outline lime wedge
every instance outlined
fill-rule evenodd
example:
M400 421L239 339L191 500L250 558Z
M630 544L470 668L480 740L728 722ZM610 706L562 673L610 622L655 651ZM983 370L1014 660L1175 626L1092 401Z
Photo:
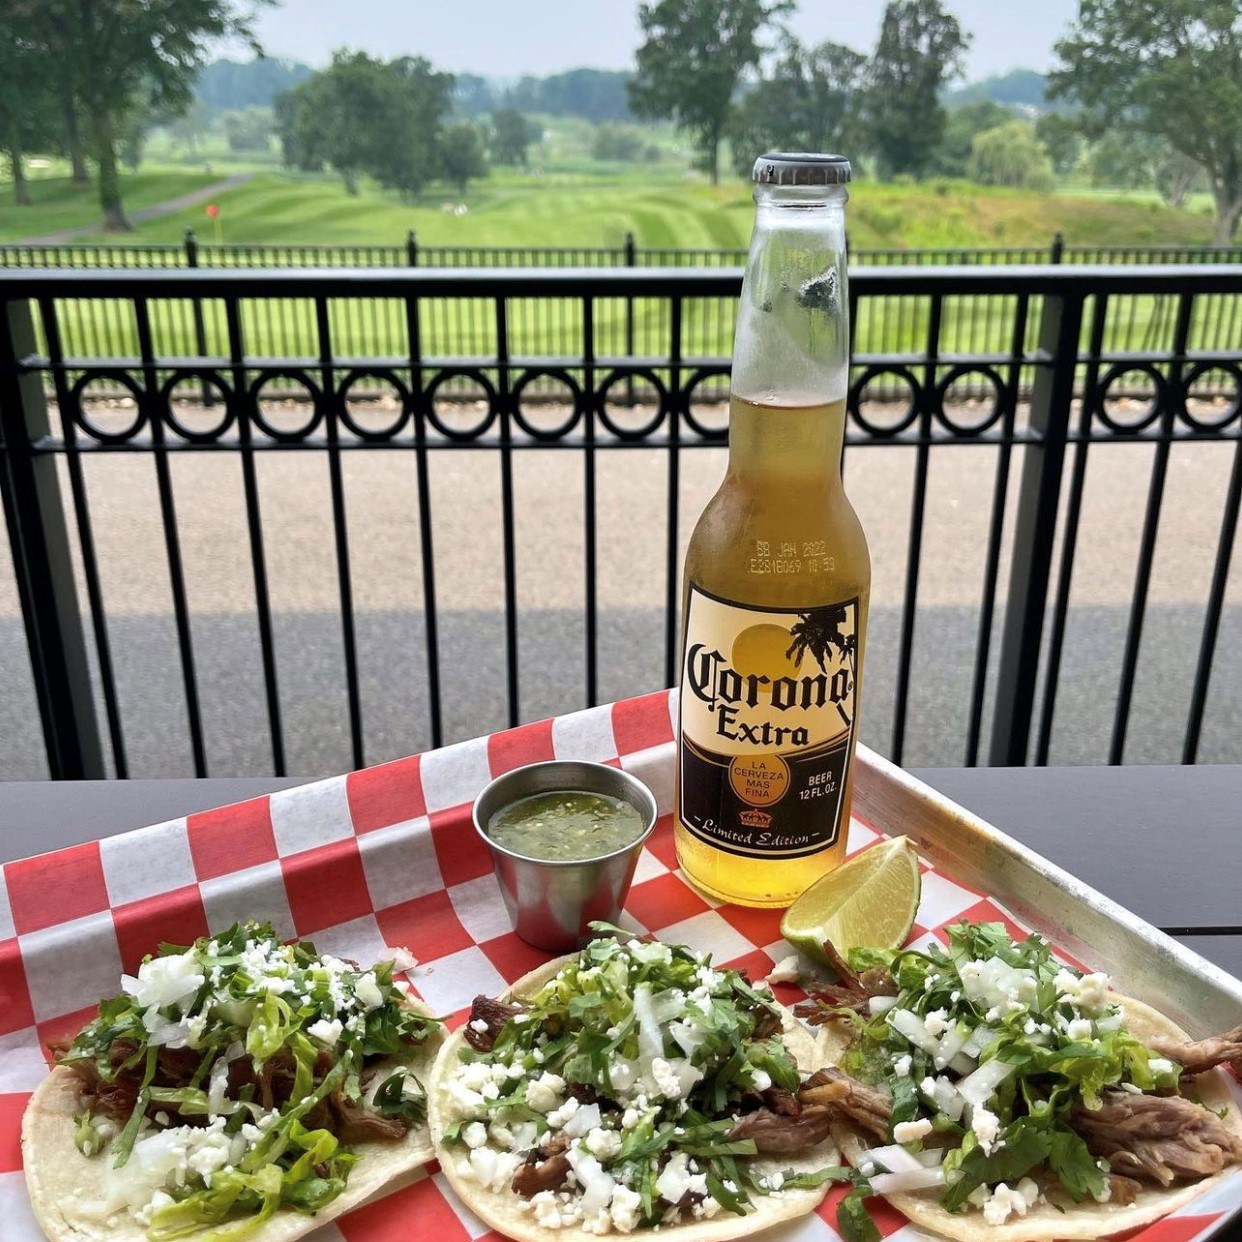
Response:
M822 943L828 939L843 956L855 947L899 948L908 936L915 919L921 897L921 876L917 857L907 837L901 836L882 841L854 856L816 882L788 908L781 922L781 932L790 944L813 959L829 965Z

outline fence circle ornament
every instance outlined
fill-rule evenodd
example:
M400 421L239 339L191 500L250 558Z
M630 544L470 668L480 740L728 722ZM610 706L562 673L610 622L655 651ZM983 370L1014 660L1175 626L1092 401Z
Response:
M581 421L586 405L582 388L569 372L561 368L540 368L524 372L512 388L512 407L514 420L523 431L536 441L553 442L565 438ZM568 389L570 413L561 423L551 427L540 427L522 407L522 398L528 386L541 379L551 379Z
M955 437L967 438L981 434L996 424L1008 410L1008 401L1004 381L994 368L986 365L973 365L967 364L953 367L944 375L935 388L935 402L932 412L936 420ZM950 417L946 401L952 387L960 380L970 376L981 376L992 388L992 406L984 417L973 422L963 421Z
M1154 364L1127 362L1114 365L1099 379L1092 395L1092 411L1110 430L1123 435L1136 434L1146 429L1158 419L1167 406L1168 386L1166 378ZM1122 419L1109 412L1110 389L1125 375L1141 375L1151 380L1154 390L1144 410L1133 420Z
M396 373L386 368L358 368L350 371L341 383L336 393L337 412L342 425L361 440L376 443L391 441L400 434L412 415L413 405L408 387ZM378 427L365 427L359 422L350 408L349 401L350 392L354 385L367 379L378 380L392 387L396 394L399 406L395 419L386 425Z
M847 410L861 428L876 439L892 439L913 425L918 418L921 408L922 386L911 370L903 366L891 365L877 365L866 368L850 387L847 400ZM909 404L895 422L880 426L861 414L862 395L873 380L885 376L894 376L909 389Z
M722 403L726 406L725 421L715 427L704 423L693 413L693 395L696 388L706 381L723 376L729 378L730 368L722 366L697 368L685 385L683 391L683 413L686 424L703 440L722 443L727 440L729 423L728 410L729 395L727 390Z
M499 412L498 395L494 384L483 371L476 368L443 369L428 384L424 393L425 408L427 421L441 434L448 439L458 442L470 442L480 439L496 422ZM482 389L487 407L480 421L470 427L454 428L445 422L436 407L436 396L441 386L455 379L466 379L475 383Z
M85 371L73 385L69 393L70 410L69 415L73 423L86 435L103 444L123 444L129 442L146 424L148 418L147 395L135 377L127 371ZM83 393L94 382L117 384L129 392L134 402L134 419L132 424L120 430L111 431L90 421L83 406Z
M161 387L159 394L159 409L164 420L176 435L189 442L197 444L217 443L234 424L237 418L235 393L219 373L206 368L191 368L174 371ZM196 381L215 390L222 413L221 420L214 426L195 430L184 424L177 415L173 395L178 386Z
M1222 431L1242 414L1242 368L1237 363L1225 361L1204 361L1194 365L1182 378L1182 406L1178 415L1197 432L1211 433ZM1220 372L1228 375L1233 383L1233 399L1221 417L1214 419L1204 419L1191 413L1190 406L1193 387L1197 381L1214 372Z
M264 370L253 382L248 391L249 411L252 422L266 435L279 443L297 443L305 440L319 427L324 417L324 407L322 391L304 370L297 369ZM271 424L262 409L263 390L268 384L282 379L292 381L303 386L312 409L311 416L304 426L290 430L277 428Z
M654 371L646 368L621 367L610 371L599 384L595 393L595 409L601 423L611 435L622 441L641 441L647 439L664 423L670 411L670 402L667 388ZM648 422L638 427L626 428L618 424L608 412L608 393L613 386L626 381L641 379L657 393L656 413Z

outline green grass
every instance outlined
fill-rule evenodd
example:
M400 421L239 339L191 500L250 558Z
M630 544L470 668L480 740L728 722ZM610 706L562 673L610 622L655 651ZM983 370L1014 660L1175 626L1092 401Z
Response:
M72 186L65 171L53 164L46 175L38 175L42 170L36 170L29 183L31 206L18 207L13 204L11 182L0 180L0 242L10 242L95 224L101 219L97 187ZM123 178L123 193L126 210L135 210L169 200L220 180L229 174L159 168L143 169L136 173L127 173ZM117 241L115 234L105 240Z
M351 197L336 177L290 174L262 160L236 161L209 143L193 166L151 165L122 179L126 204L131 210L174 197L242 170L254 174L250 183L218 195L224 241L249 243L400 244L412 228L424 245L618 247L630 231L646 247L744 248L753 221L749 187L733 177L716 189L686 168L669 135L662 135L661 159L650 164L611 167L589 158L589 129L561 121L533 154L530 170L495 169L490 177L472 184L465 196L438 184L412 204L369 184ZM1173 210L1145 196L1075 190L1047 195L944 181L908 185L861 182L853 186L848 216L854 249L946 247L1046 246L1059 230L1071 244L1191 244L1211 241L1211 205L1196 200L1189 209ZM0 242L97 223L99 214L94 188L71 187L55 163L32 184L33 208L12 207L10 187L0 182ZM121 241L177 243L188 226L210 241L213 231L201 205L139 226ZM465 215L452 215L443 208L460 200L469 208Z

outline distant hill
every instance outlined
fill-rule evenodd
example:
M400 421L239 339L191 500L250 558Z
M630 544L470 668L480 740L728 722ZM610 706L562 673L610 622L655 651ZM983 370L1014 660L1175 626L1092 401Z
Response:
M1011 107L1047 110L1046 91L1047 80L1046 75L1027 69L1015 69L1005 74L992 76L975 83L949 90L944 94L944 102L950 107L987 100Z
M245 63L224 59L209 63L201 70L195 86L195 97L210 113L242 109L253 106L270 106L275 96L308 78L315 71L304 63L263 57Z

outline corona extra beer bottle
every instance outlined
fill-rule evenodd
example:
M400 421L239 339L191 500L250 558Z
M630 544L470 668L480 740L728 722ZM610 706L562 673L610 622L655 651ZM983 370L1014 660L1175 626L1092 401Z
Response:
M693 883L717 899L755 906L785 906L844 857L871 573L865 536L843 489L841 474L849 359L845 221L849 162L837 155L775 154L761 157L754 168L756 215L738 313L732 370L728 468L725 479L699 519L688 548L684 577L675 832L679 864Z

